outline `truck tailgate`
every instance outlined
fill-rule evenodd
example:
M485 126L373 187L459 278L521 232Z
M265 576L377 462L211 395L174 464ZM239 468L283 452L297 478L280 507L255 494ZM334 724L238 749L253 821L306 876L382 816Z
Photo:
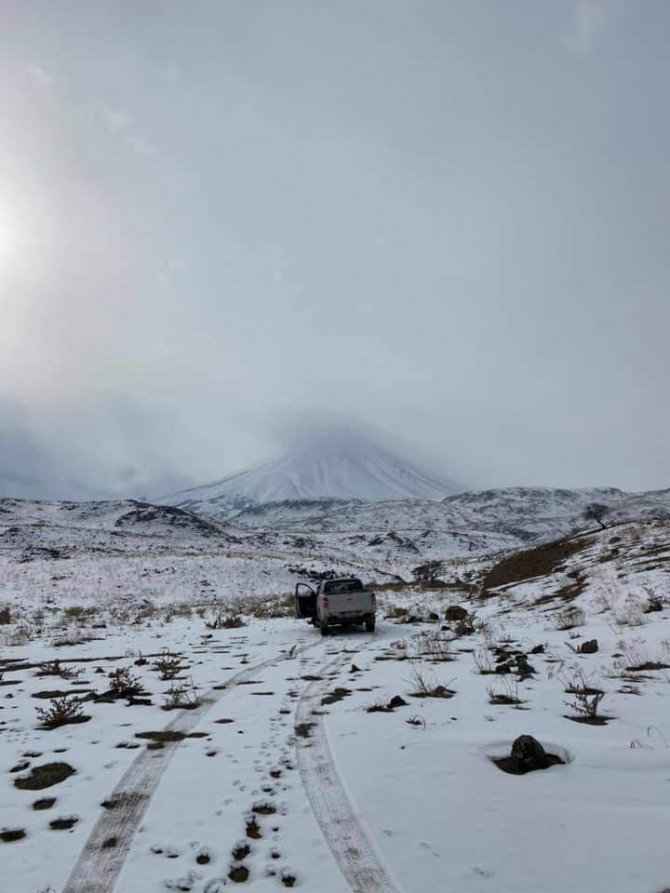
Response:
M360 591L358 592L336 593L328 595L328 610L330 615L340 615L344 616L348 615L373 613L372 600L370 592Z

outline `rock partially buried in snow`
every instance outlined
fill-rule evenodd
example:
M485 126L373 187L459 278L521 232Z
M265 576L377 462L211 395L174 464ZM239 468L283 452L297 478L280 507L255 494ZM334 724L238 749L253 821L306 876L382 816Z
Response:
M468 615L467 609L458 605L450 605L445 612L445 619L448 621L460 621L465 619Z
M546 769L553 765L565 763L560 757L546 752L542 744L530 735L521 735L514 740L509 757L492 758L496 765L502 770L510 774L522 775L532 771Z
M511 754L512 759L516 759L520 765L525 771L529 771L547 768L550 763L547 755L543 747L536 739L529 735L521 735L512 743Z
M590 654L598 652L599 648L597 639L592 639L584 642L580 645L578 649L579 653L586 654Z

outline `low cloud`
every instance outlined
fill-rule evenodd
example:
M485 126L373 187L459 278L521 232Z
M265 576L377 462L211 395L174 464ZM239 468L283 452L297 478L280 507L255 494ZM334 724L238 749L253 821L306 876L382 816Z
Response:
M611 4L606 0L579 0L573 10L569 29L564 41L567 47L576 54L584 55L591 52L598 38L605 28L610 17L611 11Z
M38 84L44 87L49 87L53 86L54 81L50 74L40 65L36 64L31 64L27 66L28 72L32 79Z
M116 133L119 131L124 130L131 126L133 122L132 116L124 111L115 109L102 105L100 111L101 116L108 130L112 133Z

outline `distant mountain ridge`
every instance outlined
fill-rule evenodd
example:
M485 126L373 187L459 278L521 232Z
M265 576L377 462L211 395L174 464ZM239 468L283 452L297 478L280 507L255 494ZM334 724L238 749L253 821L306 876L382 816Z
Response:
M359 500L365 502L410 499L441 500L465 489L453 482L426 471L409 461L359 435L337 433L324 435L277 459L223 478L215 482L170 495L159 501L164 504L170 504L222 519L256 506L277 502L313 500Z
M588 488L576 489L529 487L513 487L461 493L441 500L398 500L372 503L358 500L310 500L273 502L251 507L237 514L233 523L244 528L351 533L383 530L400 532L411 537L426 538L437 533L494 534L509 538L508 547L515 539L518 544L565 535L597 523L586 519L585 512L588 506L598 504L606 508L605 523L609 525L631 520L670 519L670 490L630 494L614 488Z

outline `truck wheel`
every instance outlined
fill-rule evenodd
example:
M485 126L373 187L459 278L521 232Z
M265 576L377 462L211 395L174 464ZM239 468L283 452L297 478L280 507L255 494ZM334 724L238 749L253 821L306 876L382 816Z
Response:
M329 635L329 627L327 622L322 621L320 625L320 629L321 633L322 636L326 636Z
M374 617L371 619L366 621L365 624L366 631L371 633L375 631L375 619Z

